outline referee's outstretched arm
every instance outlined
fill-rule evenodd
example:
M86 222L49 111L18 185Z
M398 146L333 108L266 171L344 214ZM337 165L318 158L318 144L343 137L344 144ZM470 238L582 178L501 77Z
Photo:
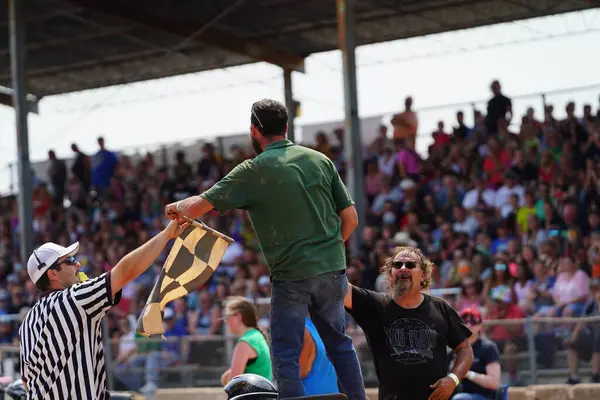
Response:
M158 257L170 239L177 238L189 224L188 222L178 223L177 220L171 220L166 228L151 239L121 259L111 271L111 288L112 296L114 296L126 285L148 269Z

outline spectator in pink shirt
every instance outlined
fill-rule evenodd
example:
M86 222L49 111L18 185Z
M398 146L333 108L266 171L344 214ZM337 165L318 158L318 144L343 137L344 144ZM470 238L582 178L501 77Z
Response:
M421 159L419 155L414 148L414 143L409 141L405 141L405 146L399 150L397 157L397 164L400 170L401 176L403 176L412 179L417 182L420 182Z
M468 276L462 279L461 286L462 291L457 301L456 305L456 309L460 312L470 308L479 309L481 305L481 283L472 277Z
M582 315L587 300L590 292L590 283L589 276L577 266L570 257L563 257L559 265L558 274L556 282L552 290L553 299L555 304L553 308L548 311L549 315L568 317L578 317Z
M367 164L367 173L364 179L365 189L367 193L367 197L370 204L382 189L383 186L384 176L381 171L379 171L378 165L376 161L372 161Z

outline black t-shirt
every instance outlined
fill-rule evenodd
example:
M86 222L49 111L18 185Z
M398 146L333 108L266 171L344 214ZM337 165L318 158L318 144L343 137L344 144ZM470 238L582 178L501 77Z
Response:
M372 354L379 382L379 400L427 400L433 391L429 386L447 375L447 360L446 347L455 348L472 334L453 308L445 300L424 294L424 301L416 309L404 309L397 305L389 295L375 292L352 286L352 309L348 311L364 332Z
M476 341L472 346L474 355L474 359L470 370L480 374L486 374L486 366L495 362L499 362L500 359L498 347L494 342L488 339L480 337ZM489 399L495 399L497 391L484 388L474 383L468 379L463 379L461 383L462 388L461 392L472 394L479 394Z
M493 134L497 133L497 124L499 119L505 118L508 108L512 105L511 100L507 97L501 94L495 96L488 101L487 114L485 119L485 123L487 130L489 134Z
M538 179L538 168L533 164L528 162L522 167L516 165L511 168L512 172L514 172L518 177L521 182L527 182Z

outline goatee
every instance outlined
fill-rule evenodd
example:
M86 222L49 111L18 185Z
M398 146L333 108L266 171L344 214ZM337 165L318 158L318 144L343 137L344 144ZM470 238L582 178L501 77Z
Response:
M262 150L260 145L258 141L255 138L251 137L251 144L254 151L256 155L257 155L261 154L263 150Z
M392 283L391 288L391 294L393 298L401 297L408 293L412 291L413 286L412 279L402 279L398 278Z

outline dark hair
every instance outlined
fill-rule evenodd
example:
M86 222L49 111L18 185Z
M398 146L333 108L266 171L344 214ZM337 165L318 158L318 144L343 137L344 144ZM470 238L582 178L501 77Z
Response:
M46 271L38 280L35 284L36 288L41 292L45 292L49 289L49 285L50 283L48 275L48 271Z
M60 264L56 265L54 265L50 266L38 280L35 284L36 288L41 292L46 292L44 291L50 290L50 281L48 276L48 272L52 269L58 271L61 269Z
M288 121L288 111L284 104L275 100L269 99L263 99L253 103L251 110L251 122L264 136L269 137L284 135L285 134Z

